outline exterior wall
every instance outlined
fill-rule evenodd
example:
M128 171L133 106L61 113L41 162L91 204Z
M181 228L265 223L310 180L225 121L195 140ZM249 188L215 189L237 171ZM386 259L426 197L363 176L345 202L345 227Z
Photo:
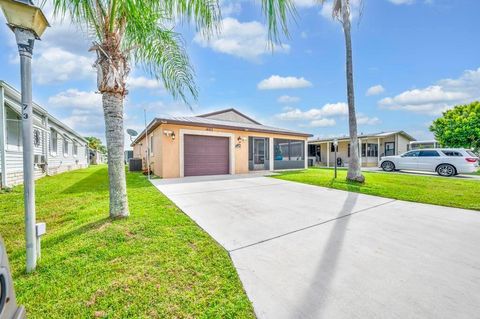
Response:
M212 128L171 124L161 124L153 131L154 137L154 153L151 159L155 164L153 166L154 174L163 178L173 178L181 176L180 161L180 130L196 131L200 133L213 134L217 133L224 134L231 134L234 148L233 152L234 166L233 170L235 174L249 173L248 158L248 137L282 138L289 139L301 140L306 142L306 137L277 134L255 132ZM142 158L145 162L145 136L133 146L134 157ZM175 133L175 139L162 133L166 130L171 131ZM240 147L235 147L236 144L240 144ZM240 136L241 142L237 143ZM272 152L269 156L272 157Z
M397 155L400 154L407 152L408 150L409 142L411 142L402 135L398 134L398 139L397 137L398 144L397 151L398 149Z
M88 166L88 155L86 147L87 143L81 136L75 134L69 129L60 124L44 110L34 103L33 114L34 132L37 132L39 136L38 145L34 145L34 154L39 160L42 156L40 163L34 165L34 175L36 179L48 175L53 175L58 173ZM21 112L19 100L19 93L14 90L7 85L3 88L4 82L0 82L0 105L0 111L2 122L0 126L2 141L0 151L4 154L0 158L5 157L5 161L1 161L2 172L5 172L2 181L1 186L13 186L23 183L23 148L21 144ZM50 132L51 128L55 129L58 133L57 150L50 150ZM63 149L63 137L69 139L69 150L68 154L64 154ZM73 149L73 142L75 141L79 152L75 155ZM13 143L14 139L18 142ZM7 124L10 119L10 125Z

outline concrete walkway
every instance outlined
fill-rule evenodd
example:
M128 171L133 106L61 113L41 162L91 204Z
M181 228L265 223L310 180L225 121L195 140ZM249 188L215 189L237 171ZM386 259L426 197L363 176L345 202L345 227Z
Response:
M247 293L259 318L437 318L480 318L480 212L406 202L255 176L222 176L213 178L208 177L164 180L152 180L153 184L229 251Z

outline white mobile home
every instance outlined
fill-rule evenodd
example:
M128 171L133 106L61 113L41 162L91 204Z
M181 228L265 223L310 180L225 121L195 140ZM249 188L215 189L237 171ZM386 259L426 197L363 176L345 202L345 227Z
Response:
M362 167L367 167L378 166L381 156L398 155L407 151L409 143L416 140L412 136L403 131L393 131L391 132L384 132L372 134L362 134L358 136L359 144L359 153ZM312 139L308 141L309 165L322 166L330 167L334 165L336 160L338 166L348 166L350 155L350 144L348 135L335 138L322 138ZM336 138L338 142L337 151L337 156L335 159L335 149L333 143Z
M54 117L38 104L33 103L34 147L35 178L38 178L88 166L88 154L87 141L80 135ZM0 79L0 176L1 188L23 183L23 164L21 114L21 97L20 92Z

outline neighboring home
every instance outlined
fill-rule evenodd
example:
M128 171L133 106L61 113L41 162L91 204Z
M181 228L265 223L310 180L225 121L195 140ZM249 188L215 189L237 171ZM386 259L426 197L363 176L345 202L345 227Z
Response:
M148 142L147 143L144 130L132 143L135 158L142 158L145 167L147 148L150 155L149 162L154 174L163 178L170 178L201 175L238 174L259 170L304 169L307 165L306 157L307 139L312 135L284 129L266 126L234 109L228 109L220 111L193 117L164 117L154 119L147 127Z
M107 155L95 149L93 149L89 148L89 164L91 165L95 165L107 163Z
M58 173L88 166L88 160L87 141L79 134L54 117L38 104L33 103L34 147L35 178ZM17 185L23 183L23 156L22 149L21 98L20 92L8 84L0 80L0 163L1 187Z
M397 155L407 151L409 143L416 140L404 131L394 131L390 132L384 132L373 134L362 134L358 136L359 140L359 147L362 166L366 167L377 166L382 156ZM337 160L337 165L342 166L348 166L348 162L350 157L350 142L348 136L333 138L324 138L312 139L308 141L308 151L309 165L328 166L326 167L334 166L335 160ZM336 138L338 141L337 158L335 159L334 153L335 149L333 143Z

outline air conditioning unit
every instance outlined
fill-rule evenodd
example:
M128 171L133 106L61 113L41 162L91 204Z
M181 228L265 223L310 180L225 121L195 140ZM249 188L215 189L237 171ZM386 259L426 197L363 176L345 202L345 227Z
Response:
M22 319L26 318L25 307L17 305L16 300L15 293L7 256L6 252L6 248L3 241L2 237L0 235L0 318L13 319Z
M43 155L34 155L34 164L40 165L45 164L45 156Z

